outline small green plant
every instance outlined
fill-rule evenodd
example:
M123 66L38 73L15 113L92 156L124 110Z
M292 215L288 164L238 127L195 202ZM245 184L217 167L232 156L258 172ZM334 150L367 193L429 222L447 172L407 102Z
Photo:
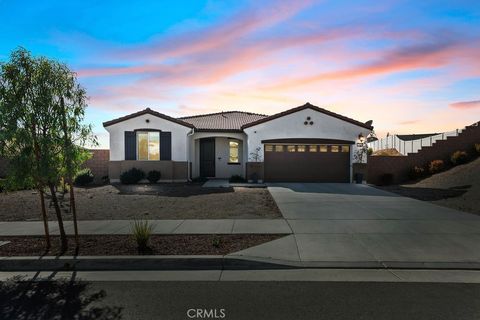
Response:
M79 171L75 177L74 182L75 185L80 186L85 186L93 182L94 180L94 176L90 169L86 168Z
M159 179L160 181L161 173L158 171L154 170L147 172L147 180L151 183L153 184L158 182Z
M452 164L456 165L465 164L468 160L468 156L467 152L463 151L457 151L452 154L451 159Z
M368 156L371 156L373 153L373 148L368 148L367 153Z
M430 162L429 167L429 172L432 174L438 173L444 170L445 165L443 160L434 160Z
M478 152L476 153L480 155L480 143L476 144L475 143L474 149L475 147L475 151Z
M424 175L425 177L425 170L423 167L415 166L410 170L409 175L409 176L411 180L415 180L423 177Z
M219 248L221 244L221 238L217 236L215 236L212 240L212 246L216 248Z
M145 173L141 170L134 167L127 171L123 172L120 176L120 180L122 184L135 184L139 182L143 179L145 178Z
M133 237L137 244L138 251L141 253L145 253L149 251L149 242L154 226L150 224L148 220L134 220L131 230Z
M242 176L238 175L232 175L229 180L229 182L244 182L246 181Z

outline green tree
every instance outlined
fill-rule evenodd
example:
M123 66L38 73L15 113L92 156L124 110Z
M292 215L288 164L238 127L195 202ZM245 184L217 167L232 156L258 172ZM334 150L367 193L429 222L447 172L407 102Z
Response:
M0 64L0 128L0 155L10 160L9 171L7 182L9 189L21 188L32 181L39 194L41 211L45 232L47 249L50 247L50 242L44 194L45 183L41 176L41 164L39 142L40 131L36 119L34 110L35 106L33 86L36 63L25 50L20 49L11 53L10 62Z
M0 126L5 127L4 142L0 148L0 152L11 160L12 174L8 174L8 180L17 183L32 179L40 193L42 214L47 229L44 198L43 194L45 187L49 190L59 226L62 248L66 249L68 245L63 223L62 215L56 190L61 180L67 181L70 192L70 206L73 217L76 243L78 248L78 233L73 183L73 178L83 162L88 158L88 153L84 147L88 144L96 144L96 140L92 133L91 126L82 124L86 105L86 92L77 82L76 75L63 64L43 57L33 58L26 49L21 48L11 54L10 62L2 64L2 70L0 74ZM46 229L47 241L48 246L48 230ZM30 167L25 167L30 160Z

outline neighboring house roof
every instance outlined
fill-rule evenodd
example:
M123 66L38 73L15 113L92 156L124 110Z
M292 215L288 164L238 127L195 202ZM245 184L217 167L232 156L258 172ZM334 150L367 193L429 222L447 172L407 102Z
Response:
M288 115L305 109L312 109L319 112L330 116L353 124L367 129L373 130L373 126L371 124L371 120L365 123L349 118L333 112L327 110L313 105L307 102L306 104L298 107L281 112L247 124L243 125L242 129L250 127L266 122Z
M151 110L150 107L135 113L130 114L126 116L105 122L103 124L104 127L110 126L139 116L146 114L149 114L166 120L171 121L180 125L187 126L185 127L193 128L193 125L189 123L182 121L182 120L171 117L159 112Z
M405 141L409 141L426 138L439 134L440 133L431 133L427 134L416 134L400 135L396 135L399 139Z
M207 114L192 116L182 117L178 119L191 124L195 127L196 131L236 131L241 132L243 125L268 117L266 115L237 111L229 111L225 112L222 112Z

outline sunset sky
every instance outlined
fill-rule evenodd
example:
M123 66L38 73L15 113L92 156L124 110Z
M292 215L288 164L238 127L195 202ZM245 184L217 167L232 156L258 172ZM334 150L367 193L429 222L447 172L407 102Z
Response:
M179 116L221 111L238 110L267 114L273 114L308 102L362 121L373 120L377 134L439 132L460 128L480 120L480 0L464 1L247 1L153 1L140 5L130 1L18 1L0 0L0 60L8 60L9 52L22 45L36 55L43 55L63 61L76 71L90 98L86 120L94 125L102 147L108 147L107 136L101 122L149 107L172 116Z

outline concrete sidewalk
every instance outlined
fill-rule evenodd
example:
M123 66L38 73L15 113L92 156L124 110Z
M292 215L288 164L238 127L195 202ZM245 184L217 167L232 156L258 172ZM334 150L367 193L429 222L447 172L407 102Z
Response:
M287 222L283 219L218 219L216 220L149 220L154 227L153 234L242 234L246 233L257 234L289 234L293 232ZM78 221L79 234L131 234L132 220L94 220L90 221ZM39 221L33 222L0 222L0 236L44 235L44 231L43 222ZM56 221L50 221L49 224L50 233L54 235L59 234L58 225ZM64 223L67 234L73 234L73 221L65 221Z

